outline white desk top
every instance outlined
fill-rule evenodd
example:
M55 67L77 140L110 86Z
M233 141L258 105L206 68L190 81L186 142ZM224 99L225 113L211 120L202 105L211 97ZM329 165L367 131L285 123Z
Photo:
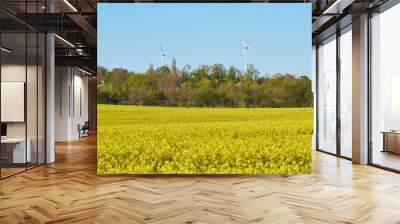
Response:
M25 138L4 138L6 139L1 139L1 143L15 143L13 144L17 143L20 143L25 141ZM30 141L29 137L27 140Z

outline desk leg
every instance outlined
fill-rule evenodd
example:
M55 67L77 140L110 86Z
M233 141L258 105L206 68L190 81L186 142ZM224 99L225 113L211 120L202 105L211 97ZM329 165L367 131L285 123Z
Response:
M386 141L387 137L385 133L381 133L383 134L383 150L380 152L386 152Z

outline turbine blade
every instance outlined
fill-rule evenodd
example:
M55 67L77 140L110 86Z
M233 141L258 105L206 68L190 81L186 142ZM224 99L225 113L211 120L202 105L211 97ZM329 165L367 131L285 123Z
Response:
M160 50L163 55L164 53L164 52L161 44L158 46L160 46Z

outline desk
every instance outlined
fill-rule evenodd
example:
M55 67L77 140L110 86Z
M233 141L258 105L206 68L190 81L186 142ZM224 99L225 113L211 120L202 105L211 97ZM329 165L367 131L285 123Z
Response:
M25 138L4 138L6 139L1 139L2 151L2 156L8 163L20 164L21 163L31 162L31 145L32 143L30 138L28 138L26 142L28 143L26 149L27 149L25 153ZM5 153L4 158L3 156Z
M390 152L398 154L400 154L400 131L385 131L380 133L384 134L383 135L383 148L382 152Z

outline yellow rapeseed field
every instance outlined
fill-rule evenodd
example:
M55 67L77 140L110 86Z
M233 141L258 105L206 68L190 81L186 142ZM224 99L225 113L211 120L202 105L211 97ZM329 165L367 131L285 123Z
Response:
M190 108L112 105L98 105L98 174L273 174L295 174L311 172L311 141L313 112L312 108Z

